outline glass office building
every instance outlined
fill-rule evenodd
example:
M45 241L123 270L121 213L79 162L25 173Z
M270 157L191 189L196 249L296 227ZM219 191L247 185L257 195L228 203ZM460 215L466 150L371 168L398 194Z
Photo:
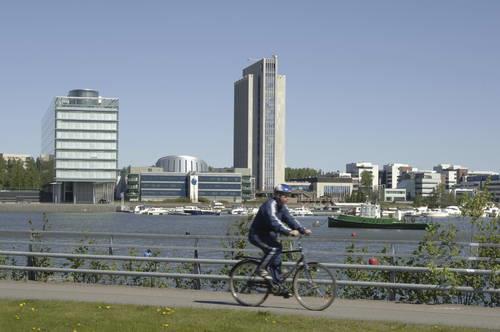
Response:
M193 202L198 202L199 198L210 200L221 200L238 203L242 201L242 175L235 173L200 173L194 172L186 173L164 172L142 170L136 173L132 173L128 174L128 183L127 198L131 201L166 201L184 198L188 198Z
M187 196L186 183L186 173L168 173L164 172L162 173L146 173L139 174L140 180L140 195L142 201L158 201L179 198L184 198Z
M50 184L53 200L57 203L95 203L112 202L118 171L118 118L119 102L118 98L102 98L96 90L79 89L70 91L68 96L55 97L44 117L42 123L42 154L54 160L53 180Z

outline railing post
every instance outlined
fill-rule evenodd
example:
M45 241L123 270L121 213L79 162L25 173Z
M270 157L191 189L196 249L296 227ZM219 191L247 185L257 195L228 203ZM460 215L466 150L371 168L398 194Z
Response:
M108 249L108 253L109 255L113 255L113 236L110 236L110 244Z
M392 242L391 245L391 265L395 266L395 246ZM392 287L389 291L389 300L391 301L395 301L396 295L395 297L396 290L393 288ZM390 281L391 283L395 283L396 281L396 273L395 271L391 271L390 274Z
M36 276L35 271L28 270L27 273L27 277L29 281L34 281L36 280ZM33 232L31 232L30 235L30 242L28 246L28 250L29 252L33 252L33 248L32 243L34 239ZM28 256L27 259L27 267L32 267L34 266L33 261L34 257L32 256Z
M201 268L199 263L194 263L193 266L193 274L201 274ZM193 287L198 290L201 289L201 284L200 279L194 279L193 282ZM194 253L194 258L196 259L199 257L197 248L199 239L197 238L195 239L194 248L195 246Z

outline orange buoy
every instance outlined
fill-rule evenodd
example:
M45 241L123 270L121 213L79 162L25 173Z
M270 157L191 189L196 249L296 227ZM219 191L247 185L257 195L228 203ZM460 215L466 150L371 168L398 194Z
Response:
M351 235L351 237L356 237L359 235L355 232L352 232Z
M372 257L368 259L369 266L370 265L379 265L379 262L377 258L376 257Z

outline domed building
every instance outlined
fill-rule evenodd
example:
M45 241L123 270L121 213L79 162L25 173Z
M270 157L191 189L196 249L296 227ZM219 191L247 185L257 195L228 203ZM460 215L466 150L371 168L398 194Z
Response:
M208 172L208 166L206 162L202 160L195 157L189 156L184 156L171 155L160 158L156 163L156 167L160 167L166 172L185 173L194 172L198 172L203 173Z

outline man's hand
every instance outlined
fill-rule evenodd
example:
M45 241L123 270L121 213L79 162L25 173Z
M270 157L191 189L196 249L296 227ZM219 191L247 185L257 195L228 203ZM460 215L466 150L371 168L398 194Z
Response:
M295 237L300 235L298 234L300 234L298 230L294 230L290 231L289 235Z
M309 235L313 232L309 229L305 229L304 232L305 235Z

